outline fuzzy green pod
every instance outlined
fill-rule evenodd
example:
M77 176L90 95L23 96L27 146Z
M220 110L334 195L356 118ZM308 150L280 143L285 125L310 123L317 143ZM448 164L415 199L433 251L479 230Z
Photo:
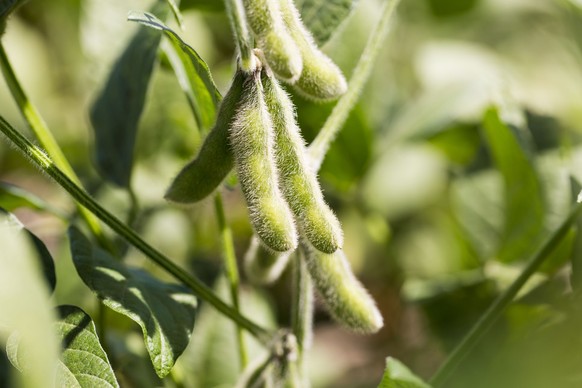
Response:
M252 283L260 285L267 285L272 283L278 279L287 266L291 255L292 251L282 252L276 252L263 245L256 235L252 237L250 245L244 257L244 266L245 272L248 278Z
M243 0L243 4L246 14L248 23L256 38L258 47L262 50L265 59L269 66L277 76L286 81L292 83L298 79L302 71L302 57L297 45L287 29L283 20L278 0Z
M343 250L339 250L332 254L322 253L307 243L302 244L305 253L307 267L315 286L322 298L328 310L335 320L344 326L356 332L365 334L377 332L383 325L383 319L372 298L353 274Z
M295 42L299 48L303 62L303 69L299 78L294 84L295 88L303 95L308 98L318 101L326 101L336 99L347 91L347 83L341 71L333 61L322 52L317 47L311 34L303 24L298 11L291 0L279 0L282 14L286 26Z
M315 171L309 163L306 147L295 118L295 114L292 101L276 80L267 74L262 77L265 99L272 120L275 133L275 156L280 175L280 183L281 189L295 216L302 233L316 249L326 253L332 253L343 246L343 234L341 225L334 213L326 203L319 185Z
M234 117L229 133L229 138L235 161L235 167L250 214L250 219L255 231L265 245L276 252L284 252L295 249L297 245L297 233L291 211L280 190L278 184L279 179L274 156L274 138L272 122L265 103L261 82L261 71L256 71L249 74L243 85L243 92Z
M241 97L245 76L243 72L237 71L230 88L222 101L218 112L216 124L208 134L196 158L186 165L175 178L165 194L166 199L173 202L185 204L197 202L211 194L233 168L234 162L228 139L228 131L234 116L237 104Z

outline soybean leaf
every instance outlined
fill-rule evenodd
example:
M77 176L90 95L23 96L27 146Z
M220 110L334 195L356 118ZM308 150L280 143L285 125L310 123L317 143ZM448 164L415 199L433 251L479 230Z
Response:
M471 244L482 260L486 260L494 256L498 249L502 236L502 232L504 225L503 181L496 171L490 169L472 173L454 180L451 185L451 204L456 218Z
M30 243L33 249L35 258L38 262L44 278L51 292L56 288L56 275L54 261L45 244L34 234L24 227L20 221L13 215L2 208L0 208L0 230L10 229L24 236L26 240Z
M91 108L90 119L95 132L96 152L96 164L104 178L122 187L129 187L133 160L134 148L138 125L144 106L146 95L153 71L161 38L160 34L145 28L140 28L133 37L114 65L105 86ZM154 13L165 17L168 11L165 2L156 2L152 9Z
M379 388L428 388L431 387L410 371L403 363L389 356L386 360L386 366L382 381L380 383Z
M4 182L0 182L0 206L9 212L20 207L26 207L35 210L50 210L50 205L48 204L40 198L31 193L16 186Z
M0 343L5 343L5 338L11 338L6 350L11 360L15 360L16 342L27 351L19 355L17 365L22 368L22 386L31 387L42 387L52 385L49 376L52 376L59 351L59 344L52 327L55 317L49 298L48 290L41 279L42 275L34 257L34 252L25 234L4 214L0 214L0 246L2 250L0 258Z
M348 17L357 1L355 0L303 0L296 3L299 9L304 23L312 33L319 46L325 43L344 20Z
M330 184L335 190L342 192L348 192L354 188L366 173L372 160L372 147L373 131L362 109L357 106L349 116L343 128L339 133L333 145L327 153L322 165L320 173L322 181L326 184ZM314 139L324 122L331 112L332 108L329 104L317 105L303 100L297 99L298 118L300 127L308 143Z
M142 12L131 12L128 16L128 20L137 22L155 29L163 31L168 38L171 44L171 49L166 51L168 57L174 69L175 73L182 88L185 92L192 107L197 123L201 129L206 130L212 126L216 118L217 109L221 99L221 96L214 82L208 66L193 48L186 44L174 31L169 28L161 21L151 14Z
M506 262L518 260L531 252L536 248L536 243L544 224L545 207L542 188L538 174L534 168L532 160L521 145L517 128L512 128L501 121L497 109L491 108L486 111L483 121L483 133L493 160L502 176L504 183L505 198L504 223L498 254L499 259Z
M70 227L69 234L72 255L75 266L83 282L111 309L132 319L142 328L145 344L157 374L162 378L167 375L188 344L194 325L196 306L196 298L183 286L161 282L142 270L128 268L114 259L105 251L93 246L78 229Z
M120 387L110 365L106 354L102 348L91 317L77 306L63 305L58 308L61 319L56 323L57 332L62 342L63 349L58 371L59 384L68 387Z

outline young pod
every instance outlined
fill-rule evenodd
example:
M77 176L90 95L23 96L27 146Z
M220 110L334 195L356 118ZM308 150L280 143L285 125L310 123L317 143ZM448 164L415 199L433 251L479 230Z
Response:
M241 98L245 76L243 72L237 71L230 88L220 105L215 126L211 129L198 153L197 157L185 166L176 177L165 194L166 199L173 202L185 204L196 202L202 200L214 191L232 169L234 164L232 153L229 146L228 131L234 116L237 103Z
M244 267L246 275L252 283L262 285L267 285L276 281L285 269L289 261L292 251L282 252L276 252L263 245L255 234L251 239L251 243L244 257Z
M248 23L256 38L258 47L262 50L265 58L269 66L275 73L279 77L287 82L294 83L299 77L302 71L302 57L298 47L287 29L283 20L278 0L243 0L243 4L246 14Z
M325 202L314 170L309 163L305 144L295 119L295 114L292 102L287 94L276 80L267 74L262 76L265 99L273 124L275 135L275 156L280 175L280 187L295 216L302 233L316 249L326 253L332 253L343 246L343 234L341 225L334 213Z
M243 85L243 92L230 128L229 139L235 162L235 167L249 211L251 222L255 231L265 245L274 251L283 252L295 249L297 245L297 234L292 214L278 186L279 179L274 157L273 132L272 122L265 103L260 77L260 71L255 71L248 76Z
M286 26L297 45L301 54L303 65L303 69L299 78L294 85L297 90L306 97L319 101L326 101L335 99L346 92L347 88L346 80L340 70L331 59L321 52L315 43L311 34L303 24L298 11L291 0L279 0L282 14Z
M335 320L344 326L358 333L376 333L383 325L383 319L372 298L353 274L343 251L339 250L332 254L328 254L318 251L307 243L302 245L305 251L307 267L315 287L321 296L328 310Z

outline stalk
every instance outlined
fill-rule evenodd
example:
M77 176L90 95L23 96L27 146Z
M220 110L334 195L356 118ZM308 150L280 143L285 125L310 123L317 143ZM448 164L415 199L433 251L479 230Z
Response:
M232 303L235 310L240 314L240 309L239 288L240 280L234 248L232 232L226 221L222 196L219 191L215 196L215 209L218 221L222 244L223 244L223 252L227 277L230 284L230 290ZM239 356L243 370L248 363L248 354L241 327L237 325L236 330L239 352Z
M298 354L296 362L301 382L306 382L305 363L304 354L310 346L313 327L313 285L306 266L302 250L296 256L294 262L293 290L294 290L292 303L292 330L297 340L298 348Z
M80 181L39 112L29 99L20 84L9 61L2 42L0 40L0 68L11 93L21 113L25 119L42 148L46 150L57 166L77 185L81 185ZM98 221L92 214L82 207L78 206L79 212L94 236L96 237L101 246L105 248L111 253L115 253L115 249L112 243L105 235Z
M36 166L53 179L80 205L84 207L147 257L190 289L199 297L210 304L220 312L235 322L254 336L263 344L268 344L273 336L268 331L240 314L233 308L228 305L215 295L212 290L196 277L192 276L146 242L132 229L127 226L96 202L89 194L76 184L47 156L43 150L33 144L7 122L4 118L0 115L0 130L16 148Z
M253 70L255 67L255 61L252 52L253 47L250 33L247 25L244 7L241 0L224 0L225 4L226 12L230 20L233 33L234 33L241 60L240 62L242 70L247 72Z
M340 131L359 98L363 88L371 73L372 68L381 48L385 37L388 31L389 23L396 7L400 0L387 0L383 6L380 20L371 34L359 60L348 83L348 88L346 92L339 100L324 124L321 130L309 147L309 153L311 157L314 168L318 170L331 143Z

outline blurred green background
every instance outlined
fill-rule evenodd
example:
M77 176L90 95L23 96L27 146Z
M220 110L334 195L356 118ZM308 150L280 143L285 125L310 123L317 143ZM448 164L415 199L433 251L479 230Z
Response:
M582 0L402 0L374 71L359 102L325 160L320 176L326 199L338 214L345 230L345 250L355 272L377 301L385 320L385 328L372 337L353 335L338 327L318 305L309 367L314 387L373 387L380 381L386 356L396 356L420 376L428 379L489 304L515 278L529 256L566 215L574 202L582 181ZM93 166L93 136L87 114L111 65L138 26L125 20L129 10L148 10L149 2L137 0L31 0L11 18L3 42L13 65L28 94L40 110L78 173L97 200L122 218L128 214L129 199L126 193L103 182ZM448 387L578 387L582 385L582 312L580 301L582 239L574 228L544 267L453 376ZM167 204L162 197L172 178L196 152L202 141L186 99L170 69L162 63L156 71L138 136L132 185L142 205L135 226L148 242L219 289L222 269L219 237L211 199L186 209ZM232 325L210 309L202 307L190 348L175 369L187 387L231 386L239 370ZM220 91L225 91L234 72L233 40L227 19L214 1L189 1L182 36L208 64ZM59 281L54 302L77 304L92 313L98 304L76 275L64 237L67 225L52 215L22 208L14 213L47 243L56 260ZM160 386L147 361L137 326L112 312L109 317L108 343L123 386ZM378 17L379 0L359 0L351 16L323 48L349 76ZM0 181L27 189L63 211L73 211L72 203L62 190L38 172L4 141L0 145ZM290 277L288 273L275 286L255 288L243 280L243 305L248 314L272 325L290 324ZM237 257L242 258L252 233L239 189L226 189L227 218L234 230ZM305 139L312 141L334 104L315 104L293 94ZM0 80L0 114L18 128L27 131L5 84ZM128 260L168 279L132 248Z

